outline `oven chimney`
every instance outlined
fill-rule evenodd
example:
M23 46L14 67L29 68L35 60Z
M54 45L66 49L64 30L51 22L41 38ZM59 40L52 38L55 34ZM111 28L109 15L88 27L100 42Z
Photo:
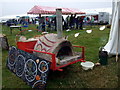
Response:
M63 36L62 27L63 29L62 22L62 9L58 8L57 10L56 8L56 17L57 29L57 35L58 39L61 39Z

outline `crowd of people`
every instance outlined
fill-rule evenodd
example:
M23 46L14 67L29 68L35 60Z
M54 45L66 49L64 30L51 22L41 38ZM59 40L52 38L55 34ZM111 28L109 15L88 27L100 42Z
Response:
M85 17L81 16L76 16L76 13L75 15L71 14L72 15L68 15L64 20L63 15L62 18L63 30L71 29L75 29L82 30L83 29L83 25L89 25L87 24L92 25L93 24L95 19L94 18L94 17L89 18L91 17L87 17L83 16ZM52 29L50 30L55 30L56 32L57 28L56 21L56 17L51 17L53 18L49 17L45 17L45 23L43 19L43 22L39 21L41 23L37 24L39 25L38 28L39 30L40 26L44 32L45 29L45 27L47 24L48 28Z
M9 20L6 22L7 26L10 26L14 24L15 25L21 24L22 26L26 25L27 26L30 24L35 24L37 27L37 29L44 31L46 30L46 27L50 29L51 30L55 30L56 32L57 28L56 21L56 16L51 17L47 16L45 17L36 17L32 18L26 17L21 17L17 19L13 19ZM72 13L71 15L69 15L65 18L64 19L62 15L63 30L72 29L76 29L81 30L83 29L83 25L86 25L94 22L94 17L91 18L83 16L76 16L76 14L73 15Z

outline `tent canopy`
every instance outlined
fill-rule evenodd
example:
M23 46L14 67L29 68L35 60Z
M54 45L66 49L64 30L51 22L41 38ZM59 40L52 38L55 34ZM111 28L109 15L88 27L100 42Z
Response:
M29 14L56 14L56 9L58 8L54 7L40 6L35 5L31 10L26 13ZM81 11L77 9L67 8L61 8L62 10L62 14L66 14L64 15L70 14L74 14L72 13L77 14L85 14L85 12L81 12Z
M115 0L117 1L113 2L113 9L112 16L113 14L112 19L112 24L111 28L108 42L104 47L106 51L110 54L115 55L117 52L120 56L120 11L119 13L120 9L120 1L119 0Z

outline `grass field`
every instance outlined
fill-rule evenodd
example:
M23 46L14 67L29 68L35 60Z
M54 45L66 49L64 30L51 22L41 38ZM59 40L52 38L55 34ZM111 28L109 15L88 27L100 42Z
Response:
M108 58L108 65L104 66L98 66L93 68L95 69L92 70L84 71L80 65L80 62L77 63L64 68L64 71L62 72L58 71L52 72L52 70L49 74L48 80L47 83L47 88L117 88L119 87L118 78L119 74L118 67L119 62L115 62L115 57L111 57L113 58ZM99 26L97 26L89 27L89 26L85 28L87 29L91 29L94 31L90 34L88 34L87 35L86 30L73 30L69 32L63 31L64 36L68 35L68 40L74 45L84 46L85 48L85 60L87 61L91 61L95 63L99 61L98 55L99 47L100 47L104 46L107 42L109 35L110 29L108 28L102 31L99 30ZM17 77L6 68L6 60L8 56L8 51L6 50L2 50L2 88L31 88L24 82L19 78ZM12 45L16 46L15 40L16 36L17 33L18 35L19 30L15 29L13 30L13 34L10 34L10 30L8 27L4 26L2 28L2 33L7 35L8 41L11 46ZM28 38L42 33L34 31L29 33L27 32L26 32L22 35L24 35ZM79 31L80 35L79 36L75 38L73 34L78 33ZM34 25L30 25L29 28L35 28L35 26ZM55 33L57 32L51 31L49 31ZM77 51L79 52L79 48ZM120 58L119 59L120 61Z

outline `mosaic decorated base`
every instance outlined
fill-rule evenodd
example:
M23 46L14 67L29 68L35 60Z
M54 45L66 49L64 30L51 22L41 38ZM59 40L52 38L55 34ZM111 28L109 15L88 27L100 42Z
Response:
M36 56L27 52L20 50L13 46L9 48L9 53L7 61L7 66L10 71L11 71L19 77L29 85L33 88L39 88L44 89L46 85L46 82L50 66L50 62L46 61L46 60Z

